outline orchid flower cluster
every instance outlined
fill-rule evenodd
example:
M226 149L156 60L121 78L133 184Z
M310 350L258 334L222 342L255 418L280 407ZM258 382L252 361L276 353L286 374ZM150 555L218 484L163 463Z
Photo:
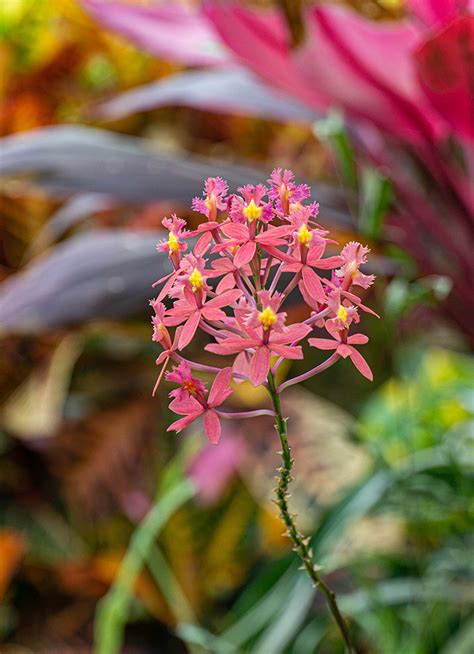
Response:
M368 342L367 335L352 331L360 320L360 311L373 313L354 291L370 287L375 277L359 270L367 260L368 248L351 241L337 255L325 256L328 245L337 245L318 222L318 204L310 201L310 187L295 182L292 171L275 169L266 186L261 184L240 187L237 194L229 194L227 182L218 177L206 180L203 197L193 200L193 209L206 217L196 230L187 230L186 221L174 215L162 221L169 235L157 245L157 251L168 254L173 270L154 285L162 285L158 297L150 302L153 308L153 339L163 347L156 363L161 366L154 393L166 371L166 380L177 385L170 393L170 409L181 417L167 428L179 433L202 415L208 440L217 445L221 434L221 419L272 415L280 441L282 465L279 469L275 491L277 504L288 535L307 575L325 596L327 604L349 653L354 652L348 628L332 591L321 577L307 540L298 529L288 505L293 460L280 398L285 389L318 374L342 358L349 358L361 374L371 380L372 374L369 366L356 347ZM235 413L224 411L221 407L233 391L231 383L249 380L253 386L266 386L274 408ZM276 372L285 360L304 359L304 347L332 351L328 358L304 373L276 385ZM192 361L183 354L199 329L205 333L209 341L204 350L226 358L227 365L221 368ZM299 293L307 308L307 317L300 322L288 323L286 305L292 293ZM216 374L211 387L195 375L200 371ZM172 300L166 308L164 299Z
M203 197L193 199L193 209L207 218L193 231L187 229L186 221L174 215L162 221L169 235L157 245L157 250L167 255L173 267L172 272L154 283L162 286L158 296L150 303L153 308L153 338L163 349L156 362L161 368L155 391L165 372L167 381L178 385L170 394L170 409L181 417L167 429L179 432L202 415L206 434L211 443L218 444L221 432L221 419L250 417L274 413L265 409L241 413L227 413L220 408L232 392L231 382L249 380L255 386L268 385L269 375L273 377L284 360L304 359L304 346L333 351L326 360L299 376L282 383L276 391L280 394L285 388L316 375L342 358L349 358L362 375L371 380L372 374L369 366L356 347L367 343L368 336L353 331L362 311L373 313L355 293L356 289L368 289L375 277L359 270L367 259L368 248L351 241L337 255L325 256L327 247L336 243L328 237L328 231L317 222L319 204L310 201L310 188L304 184L296 184L292 171L275 169L266 186L261 184L240 187L237 194L228 194L228 184L219 177L206 179ZM183 354L199 329L211 340L205 347L207 351L233 360L223 369L191 361ZM307 319L289 325L285 308L291 294L299 292L307 308ZM199 371L217 374L211 388L194 374ZM165 307L164 298L171 299L171 306ZM166 371L170 363L174 364L172 370ZM174 336L169 330L175 326Z

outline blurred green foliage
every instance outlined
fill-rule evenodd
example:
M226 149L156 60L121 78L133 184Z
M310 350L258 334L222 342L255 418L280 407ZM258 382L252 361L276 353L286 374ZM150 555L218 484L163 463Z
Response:
M149 397L154 382L156 350L150 340L146 305L138 316L48 330L36 335L2 334L0 365L1 420L0 425L0 630L3 654L44 654L91 651L95 623L101 654L121 647L125 654L200 652L268 654L341 654L340 644L321 600L297 569L268 497L256 490L244 468L254 471L268 461L268 477L261 485L273 484L272 454L275 447L270 421L243 436L255 446L248 461L231 474L213 503L203 504L189 482L183 461L203 445L203 434L193 432L188 441L165 434L165 403ZM293 165L303 173L334 180L337 171L321 141L333 146L355 228L339 228L337 237L346 242L360 234L371 243L381 268L373 299L384 319L371 323L368 357L376 372L375 386L359 381L348 363L341 362L307 389L354 414L352 422L326 406L325 424L321 422L322 405L315 400L308 412L315 432L335 420L337 436L367 463L356 481L344 485L348 462L338 461L334 430L306 437L304 487L315 555L338 594L361 654L471 654L474 650L474 573L472 560L474 525L474 366L461 337L431 310L451 289L444 275L417 279L414 263L404 252L384 240L383 225L393 199L388 181L372 168L357 169L350 141L338 116L317 123L318 144L306 127L178 109L164 109L111 124L115 130L148 138L173 152L181 148L229 160L250 159L267 167ZM6 0L1 10L0 78L7 99L0 113L2 135L66 121L91 124L90 107L114 93L161 78L171 65L144 55L121 39L99 29L73 0ZM2 196L0 279L15 275L32 255L31 246L59 204L14 184ZM174 206L121 207L94 213L91 228L152 230ZM336 459L335 490L320 501L320 490ZM183 490L172 516L164 513L176 488ZM298 511L301 488L291 497ZM195 342L195 356L200 357L203 343ZM239 402L250 402L248 392L242 391Z

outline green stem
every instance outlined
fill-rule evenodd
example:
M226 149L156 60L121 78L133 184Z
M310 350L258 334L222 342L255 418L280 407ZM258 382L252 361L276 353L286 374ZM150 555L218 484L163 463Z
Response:
M268 376L268 389L273 405L276 417L275 426L280 439L281 447L282 466L279 470L278 483L276 488L277 502L282 520L287 528L286 534L292 542L294 550L302 561L302 567L315 586L324 594L328 607L336 623L344 642L348 654L356 654L356 650L352 644L347 626L337 604L335 593L331 590L321 578L318 573L319 567L314 563L309 543L309 538L303 536L296 526L288 507L288 489L292 478L291 474L293 466L293 461L289 444L286 423L286 419L282 417L280 397L277 391L274 377L271 371Z

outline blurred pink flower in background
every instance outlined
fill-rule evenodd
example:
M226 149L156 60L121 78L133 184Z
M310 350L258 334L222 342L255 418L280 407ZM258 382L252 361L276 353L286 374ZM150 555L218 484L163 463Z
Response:
M196 455L189 466L187 473L197 486L199 493L198 497L203 504L213 504L219 500L225 488L236 473L245 456L245 441L238 436L233 434L231 426L224 427L225 435L217 449L210 444L206 444Z

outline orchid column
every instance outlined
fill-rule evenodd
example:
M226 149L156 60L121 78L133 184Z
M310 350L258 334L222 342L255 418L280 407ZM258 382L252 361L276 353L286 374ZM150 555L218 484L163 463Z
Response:
M367 289L373 282L373 276L364 274L359 268L366 262L368 249L355 242L348 243L337 256L324 256L328 243L335 244L317 221L318 204L310 201L310 189L305 185L296 185L292 171L273 170L268 187L247 185L229 196L227 183L218 177L206 180L203 198L194 199L193 208L207 217L194 232L187 230L185 221L176 216L162 220L170 235L156 247L168 255L173 267L172 272L155 283L162 286L158 296L151 304L155 312L153 338L163 349L157 360L160 370L154 393L163 378L178 385L170 394L170 409L181 417L167 428L179 432L202 416L206 434L210 442L217 445L221 435L221 419L247 419L263 415L273 416L280 441L282 461L276 491L277 504L288 535L307 575L323 593L348 651L354 652L347 627L337 605L335 595L321 578L309 547L309 540L299 532L288 506L288 493L293 463L285 419L281 407L281 396L286 388L319 374L342 358L349 358L362 375L371 380L373 375L367 363L355 346L367 343L367 336L351 331L360 320L359 311L372 312L354 291L358 288ZM225 411L222 406L233 391L232 384L248 380L255 386L266 386L273 407L238 413ZM276 373L284 360L304 358L304 346L333 352L325 359L305 373L276 385ZM185 357L185 351L198 330L204 331L210 341L205 348L208 352L228 358L227 366L221 367L195 362ZM301 322L288 325L285 304L293 292L299 292L307 307L307 317ZM199 372L216 374L211 389L197 376ZM187 253L189 237L199 237L192 252ZM166 297L171 301L168 309L162 302ZM176 327L172 337L169 327Z

